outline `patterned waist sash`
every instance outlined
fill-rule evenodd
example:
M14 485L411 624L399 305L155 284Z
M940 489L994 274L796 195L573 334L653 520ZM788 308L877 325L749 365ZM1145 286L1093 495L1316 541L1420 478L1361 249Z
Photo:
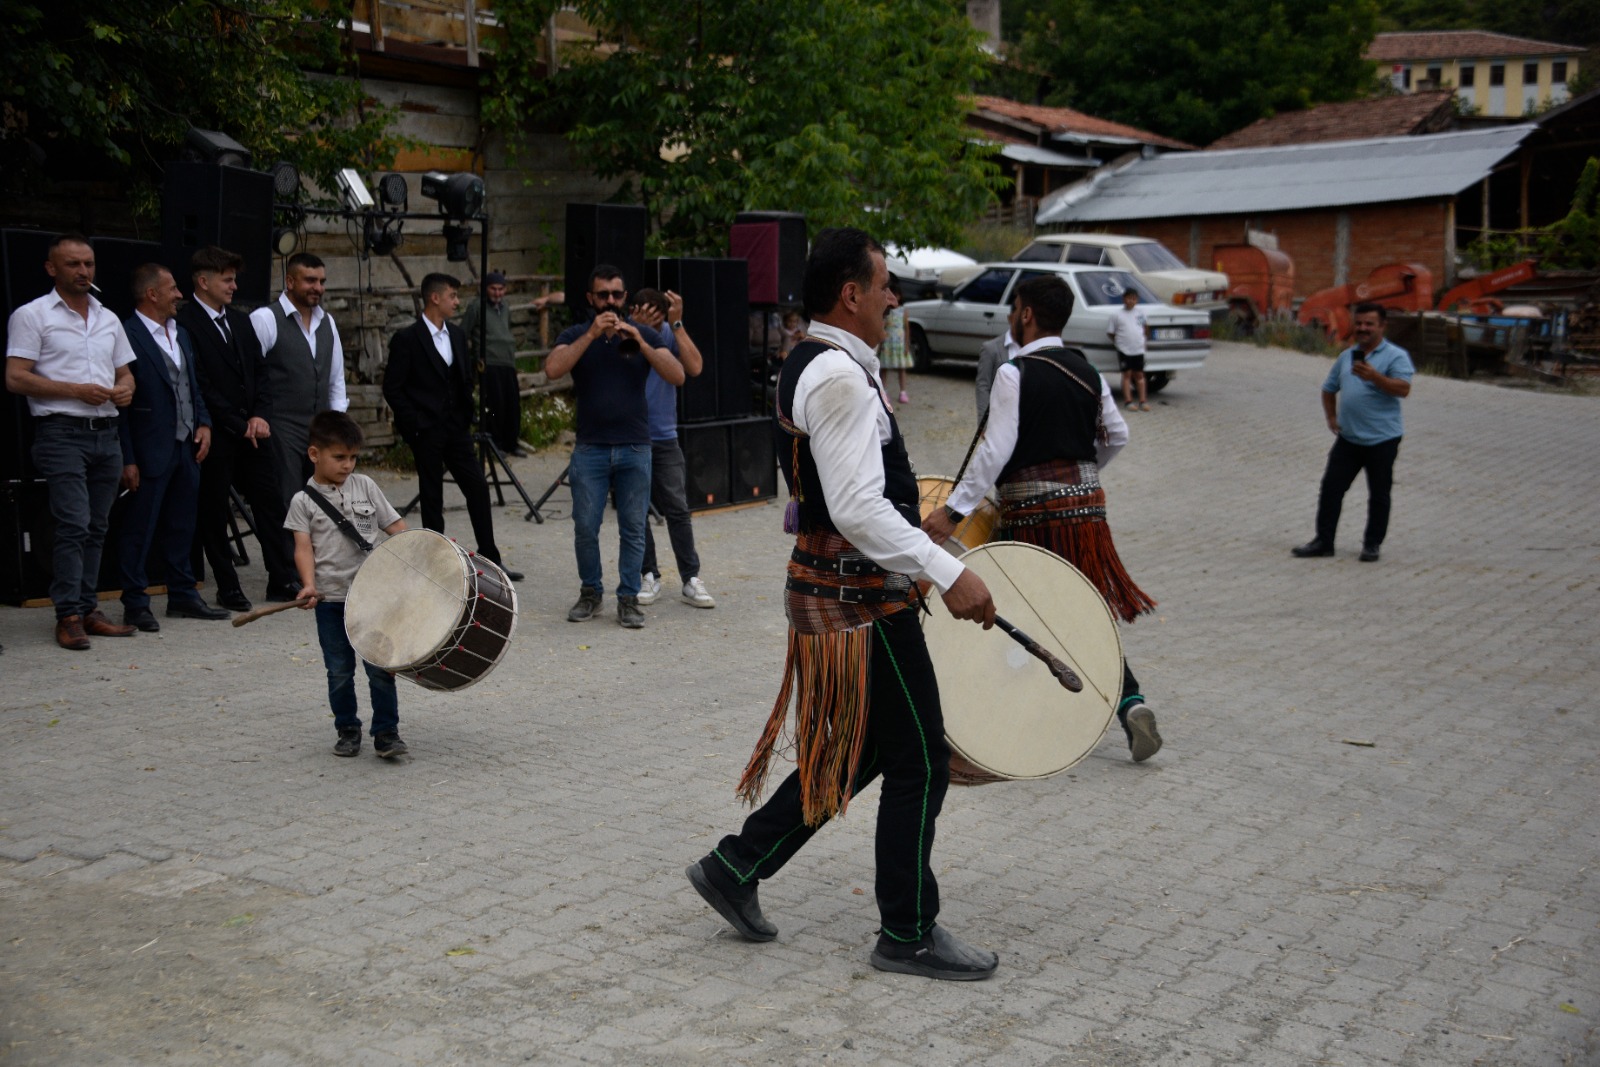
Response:
M1092 461L1054 460L1019 469L996 487L1000 500L1000 536L1049 549L1076 567L1089 579L1115 613L1127 622L1155 608L1156 602L1142 591L1127 573L1119 557L1106 522L1106 497L1099 480L1098 465Z
M915 606L915 586L907 577L870 566L839 565L826 562L860 557L851 543L837 533L800 533L796 545L798 557L789 562L786 613L790 622L783 682L765 727L739 783L738 794L752 806L764 790L771 760L781 743L791 701L795 710L792 740L800 780L801 802L806 825L815 826L846 811L865 739L873 621ZM853 590L867 595L861 600L848 599Z

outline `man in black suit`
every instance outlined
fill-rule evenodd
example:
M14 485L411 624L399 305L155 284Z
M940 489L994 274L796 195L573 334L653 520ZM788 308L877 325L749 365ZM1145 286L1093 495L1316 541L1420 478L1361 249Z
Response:
M231 510L230 488L238 486L251 508L254 529L268 578L267 599L293 600L298 587L292 540L283 527L285 515L277 468L270 447L272 411L267 366L248 316L231 306L243 260L238 254L213 246L199 249L192 258L193 299L180 308L175 318L187 331L195 352L195 368L200 390L213 422L211 448L200 469L198 535L216 582L218 605L237 611L250 611L251 603L241 587L228 537L228 522Z
M460 306L458 279L441 273L430 273L421 281L422 316L391 339L382 392L394 415L395 425L414 453L418 473L421 517L424 528L443 533L443 472L447 467L465 498L479 554L498 564L502 563L495 541L487 483L471 439L473 407L473 378L465 335L459 327L448 321ZM506 569L513 581L524 575Z
M136 396L125 417L117 419L123 454L122 486L131 493L119 545L124 623L149 633L159 630L146 589L146 564L153 543L160 546L168 594L167 616L213 620L229 618L229 612L206 604L198 594L191 561L201 467L210 445L210 417L196 381L194 350L187 332L173 317L182 294L169 270L151 262L135 269L132 278L137 310L123 324L136 358L132 366Z

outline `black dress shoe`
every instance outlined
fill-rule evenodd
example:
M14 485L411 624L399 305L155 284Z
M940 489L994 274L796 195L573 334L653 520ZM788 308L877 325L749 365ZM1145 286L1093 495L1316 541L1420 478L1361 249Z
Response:
M778 934L777 928L764 917L760 909L756 888L752 886L746 899L738 900L723 892L704 868L704 864L715 861L710 856L686 868L688 880L704 899L745 938L759 942L772 941Z
M881 936L871 956L872 965L881 970L951 981L974 981L989 978L997 968L998 959L995 953L969 946L937 925L920 942L902 943Z
M203 599L196 597L192 599L169 599L166 615L170 617L180 617L211 621L230 619L230 612L225 609L211 606L205 603Z
M132 609L125 609L123 616L123 624L133 626L143 632L159 632L160 628L159 622L148 607Z
M1379 546L1367 545L1362 548L1358 558L1362 562L1377 562L1380 558L1380 551Z
M298 599L298 587L293 589L269 586L265 595L265 600L270 603L285 603L292 602Z
M240 588L218 593L216 598L218 606L237 612L246 612L252 609L252 603Z
M1313 540L1292 549L1292 555L1299 558L1327 557L1335 555L1333 545L1314 538Z

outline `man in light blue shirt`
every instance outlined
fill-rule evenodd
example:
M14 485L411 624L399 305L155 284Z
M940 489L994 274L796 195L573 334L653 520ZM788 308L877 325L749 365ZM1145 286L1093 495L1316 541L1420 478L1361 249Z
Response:
M1321 484L1314 539L1291 550L1299 558L1332 556L1343 497L1359 472L1365 468L1369 490L1368 517L1359 558L1362 562L1377 562L1389 519L1393 468L1403 433L1401 400L1409 396L1414 369L1408 352L1384 339L1385 309L1376 303L1357 304L1354 316L1355 346L1339 354L1323 385L1322 402L1328 427L1336 436Z

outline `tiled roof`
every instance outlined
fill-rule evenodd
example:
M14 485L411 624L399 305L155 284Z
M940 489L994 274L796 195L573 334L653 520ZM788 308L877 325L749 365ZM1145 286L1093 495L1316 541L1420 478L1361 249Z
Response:
M1477 30L1457 30L1453 31L1417 31L1378 33L1366 53L1366 58L1382 63L1410 60L1436 60L1559 55L1577 55L1586 50L1581 46L1554 43Z
M1196 146L1133 127L1096 117L1068 108L1025 104L999 97L978 96L973 99L972 105L975 110L986 111L1041 127L1052 134L1063 133L1131 139L1143 143L1178 149L1192 149Z
M1223 137L1209 145L1208 149L1248 148L1329 141L1354 140L1437 131L1447 123L1453 94L1449 89L1326 104L1303 110L1283 113L1263 119Z

